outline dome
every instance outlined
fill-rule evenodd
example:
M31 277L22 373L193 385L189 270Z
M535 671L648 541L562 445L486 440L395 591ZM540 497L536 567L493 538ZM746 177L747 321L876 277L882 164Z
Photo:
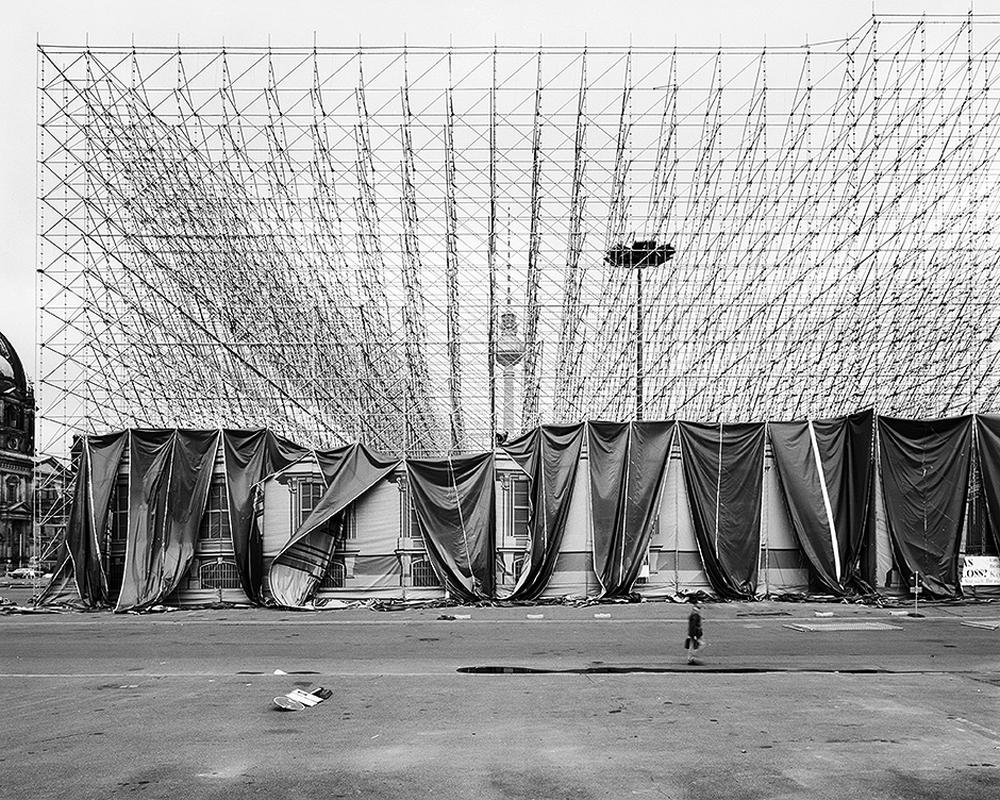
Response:
M14 386L22 392L26 392L27 388L24 371L19 357L7 338L0 332L0 387Z

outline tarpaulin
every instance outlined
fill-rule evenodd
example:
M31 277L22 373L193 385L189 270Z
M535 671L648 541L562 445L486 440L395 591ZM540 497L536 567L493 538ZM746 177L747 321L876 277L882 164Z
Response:
M982 498L985 509L986 523L996 548L1000 553L1000 415L976 415L976 423L978 464L980 473Z
M140 609L159 602L174 590L190 565L205 508L220 436L218 430L133 430L130 435L129 490L129 509L123 582L115 610L119 612Z
M912 420L878 417L882 484L887 522L901 575L907 585L912 586L915 572L919 574L922 591L938 597L952 597L958 595L958 553L965 512L971 456L972 416L936 420Z
M584 424L572 425L545 425L534 429L503 446L505 451L529 478L529 509L528 526L530 538L525 566L509 599L516 600L533 600L539 597L547 585L554 569L565 529L583 440Z
M275 435L266 429L249 431L225 430L223 434L226 481L231 532L235 558L242 588L252 602L259 604L261 600L261 587L263 571L263 551L260 531L254 527L254 487L268 475L308 455L309 451Z
M846 594L858 575L862 551L873 534L873 455L874 413L869 410L849 416L823 420L769 423L769 431L775 465L792 528L818 582L835 594Z
M479 455L431 460L407 460L406 465L409 488L415 513L426 544L431 564L451 594L462 601L472 601L493 597L495 588L494 555L495 545L494 458L492 452Z
M67 552L47 584L34 601L35 606L71 606L83 609L90 608L94 605L88 601L83 601L76 585L72 561Z
M342 520L341 512L390 473L400 460L373 453L361 444L353 444L345 447L316 454L327 484L326 490L314 509L270 564L269 583L271 593L278 604L290 607L302 606L308 601L330 566Z
M706 573L713 588L720 597L731 599L750 599L756 591L760 543L760 530L765 423L713 424L682 422L677 424L681 443L683 473L698 545Z
M86 436L81 442L77 473L74 486L73 499L67 530L67 546L73 565L73 572L80 598L90 606L109 603L107 581L102 564L101 541L105 531L110 501L128 432L101 436Z
M626 595L631 591L644 561L657 511L675 426L674 422L589 422L588 427L588 449L594 558L594 569L602 587L602 596L612 597Z

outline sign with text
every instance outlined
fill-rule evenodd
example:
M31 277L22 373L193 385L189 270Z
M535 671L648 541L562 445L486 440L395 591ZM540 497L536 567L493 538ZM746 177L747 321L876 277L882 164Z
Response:
M961 585L972 586L1000 586L1000 558L993 556L965 556L961 580Z

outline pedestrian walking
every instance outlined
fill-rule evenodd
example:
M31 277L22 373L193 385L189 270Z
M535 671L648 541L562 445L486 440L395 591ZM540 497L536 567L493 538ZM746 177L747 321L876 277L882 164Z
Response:
M701 614L701 606L700 602L696 600L693 604L692 609L688 618L688 628L687 637L685 641L685 648L687 651L687 664L696 663L696 654L701 645L703 633Z

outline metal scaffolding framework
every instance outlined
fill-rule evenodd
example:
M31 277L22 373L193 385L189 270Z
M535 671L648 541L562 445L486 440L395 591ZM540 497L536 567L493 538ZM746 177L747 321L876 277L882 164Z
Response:
M636 364L641 362L646 418L751 420L831 416L869 405L893 415L946 415L1000 407L1000 233L996 226L1000 199L1000 17L968 15L942 17L874 16L847 39L789 48L306 48L40 46L38 50L39 450L66 454L73 434L133 426L267 427L316 448L359 438L379 449L419 456L489 449L499 424L503 390L496 365L498 321L509 296L523 339L515 386L519 425L636 416ZM638 320L635 273L605 256L610 248L650 240L675 246L671 262L642 270L643 316Z

